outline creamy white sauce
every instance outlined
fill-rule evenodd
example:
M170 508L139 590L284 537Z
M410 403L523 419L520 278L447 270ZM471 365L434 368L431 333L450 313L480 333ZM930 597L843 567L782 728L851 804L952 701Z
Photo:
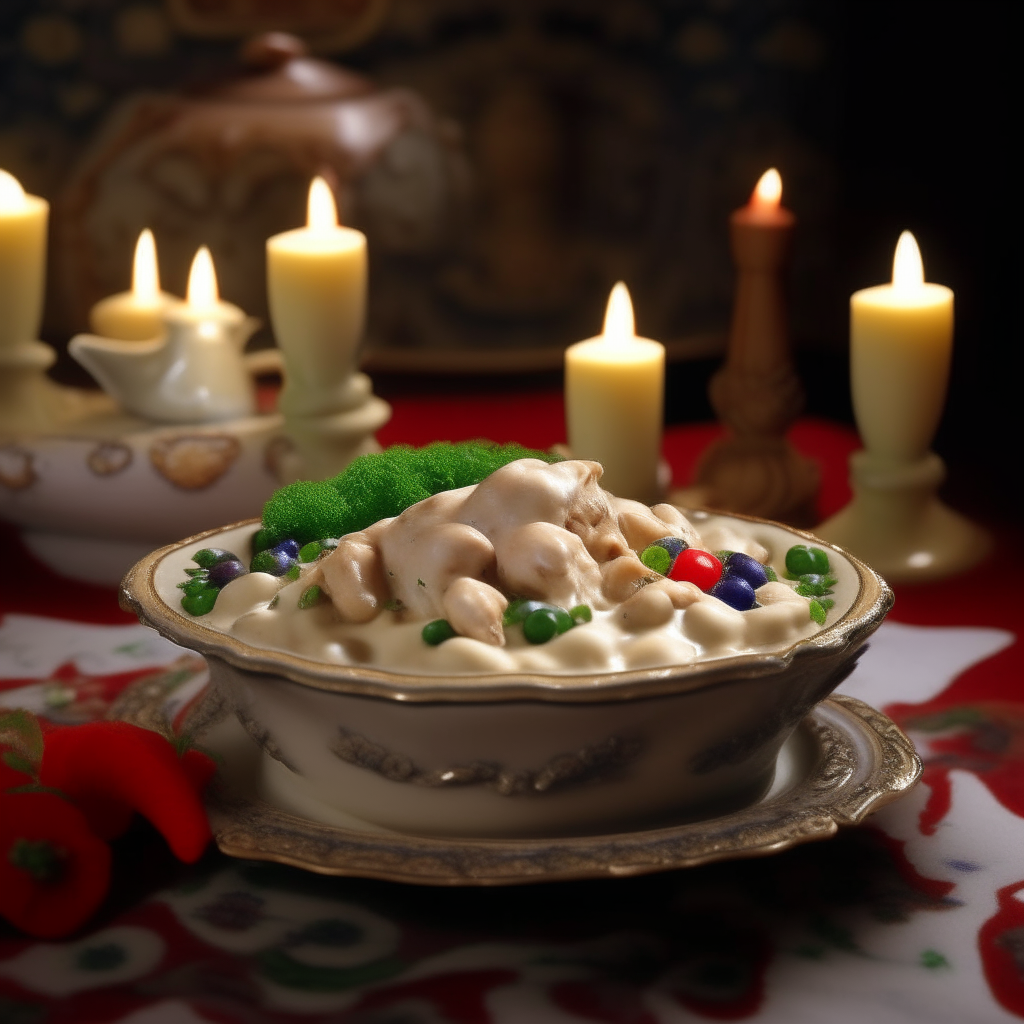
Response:
M425 675L510 673L589 674L672 665L782 648L818 632L805 599L786 581L768 583L755 593L760 606L741 613L691 585L662 580L641 564L636 553L659 536L677 536L706 551L738 550L774 567L781 577L786 549L799 539L782 528L698 513L688 520L671 506L647 507L615 498L599 487L600 468L596 463L569 462L548 466L535 460L523 460L495 473L478 487L442 493L364 531L344 538L336 550L303 567L297 580L283 580L264 573L248 573L225 586L203 623L257 648L284 651L326 664L359 665ZM527 643L521 625L501 626L509 591L567 608L584 601L594 617L543 644ZM462 634L433 647L421 638L425 623L445 616ZM231 531L207 543L222 543L248 562L251 531ZM320 604L300 609L300 597L315 583L324 590ZM853 570L836 566L848 591ZM834 622L843 609L836 606L828 618ZM180 551L182 568L192 553Z
M770 583L755 592L762 606L742 613L705 594L686 609L673 610L670 620L658 626L634 631L628 628L618 608L594 612L592 622L581 624L542 645L527 643L521 626L505 627L506 646L498 647L466 637L456 637L432 648L422 640L423 619L413 619L408 613L384 611L368 623L345 623L329 601L301 610L298 599L309 585L316 564L302 566L300 580L285 582L264 573L250 573L225 586L213 611L201 621L256 647L291 652L315 661L343 665L366 664L389 670L429 674L533 672L563 674L616 671L679 664L787 645L817 632L808 610L809 602L785 582Z

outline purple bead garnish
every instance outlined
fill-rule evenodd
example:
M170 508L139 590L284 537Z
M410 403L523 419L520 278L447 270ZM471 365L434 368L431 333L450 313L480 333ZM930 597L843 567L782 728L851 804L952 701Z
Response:
M210 567L208 579L210 586L221 588L240 576L248 573L248 571L242 562L236 559L231 559L214 564Z
M712 596L717 598L736 610L741 611L751 610L756 603L754 589L747 580L737 575L725 575L707 592Z
M768 582L768 577L763 565L751 556L740 552L733 552L726 560L723 566L724 575L742 578L755 590L764 585Z

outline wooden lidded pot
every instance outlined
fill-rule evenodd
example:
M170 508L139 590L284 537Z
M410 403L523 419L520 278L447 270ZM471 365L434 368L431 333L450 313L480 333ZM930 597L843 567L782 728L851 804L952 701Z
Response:
M374 259L437 255L451 241L467 201L468 168L457 125L436 115L418 94L405 88L377 89L367 77L308 55L304 42L282 32L253 37L241 50L241 70L215 85L188 95L139 94L113 112L73 172L59 202L54 251L63 327L69 332L84 328L91 304L128 286L135 238L147 226L155 232L164 289L183 295L191 257L203 243L212 250L223 297L266 321L264 242L270 235L304 224L307 187L314 174L324 175L335 190L341 219L366 231ZM375 288L387 287L387 273L377 276Z

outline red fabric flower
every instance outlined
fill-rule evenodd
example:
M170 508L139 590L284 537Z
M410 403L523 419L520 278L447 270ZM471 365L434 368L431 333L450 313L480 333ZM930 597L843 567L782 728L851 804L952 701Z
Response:
M93 834L83 813L65 799L48 792L4 793L0 794L0 914L20 929L37 938L56 938L70 933L90 917L101 903L109 886L111 855L108 845Z

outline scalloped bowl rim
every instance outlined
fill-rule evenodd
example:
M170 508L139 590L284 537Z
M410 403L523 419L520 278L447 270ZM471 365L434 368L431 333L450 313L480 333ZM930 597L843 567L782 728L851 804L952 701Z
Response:
M782 672L798 658L833 657L845 648L856 648L876 629L893 604L893 592L877 573L847 552L809 532L763 518L708 510L709 515L774 527L842 556L858 576L858 590L845 614L818 633L771 652L755 652L678 665L573 675L517 672L443 676L398 672L358 665L334 665L275 649L259 648L213 628L167 604L157 589L154 576L162 560L183 548L224 533L261 522L257 517L205 531L151 552L130 569L121 582L120 606L173 642L248 672L281 677L291 682L317 689L412 703L482 703L530 700L563 703L599 703L637 699L712 687L738 677L771 676Z

